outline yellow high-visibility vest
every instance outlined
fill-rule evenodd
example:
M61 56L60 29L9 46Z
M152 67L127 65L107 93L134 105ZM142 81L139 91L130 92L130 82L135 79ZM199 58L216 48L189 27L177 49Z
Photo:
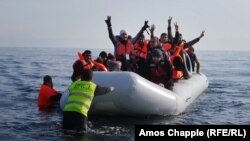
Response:
M87 114L91 105L94 95L95 90L97 85L92 82L88 81L83 81L79 80L72 83L69 88L69 95L65 106L63 111L72 111L80 113L87 117L88 114Z

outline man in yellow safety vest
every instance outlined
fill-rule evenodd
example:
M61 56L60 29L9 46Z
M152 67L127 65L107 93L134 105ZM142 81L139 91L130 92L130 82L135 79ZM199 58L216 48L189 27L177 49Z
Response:
M83 70L84 72L82 73L81 80L75 81L69 86L69 95L67 101L63 110L63 128L65 133L81 134L85 134L87 131L87 122L88 112L92 102L94 96L105 94L113 91L115 87L101 87L92 82L93 73L92 70L86 69L88 70Z

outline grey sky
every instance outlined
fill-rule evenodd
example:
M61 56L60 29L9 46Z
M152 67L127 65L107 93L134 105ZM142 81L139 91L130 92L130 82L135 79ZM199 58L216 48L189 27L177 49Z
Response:
M250 50L248 46L250 39L249 33L250 17L250 0L242 0L238 1L234 0L212 0L208 1L200 0L128 0L124 1L118 0L31 0L0 0L0 47L12 46L23 47L72 47L95 48L113 48L111 41L109 40L106 25L104 21L108 15L112 16L112 25L114 33L118 34L121 29L125 29L130 35L134 36L143 25L144 21L148 20L150 25L155 23L156 27L156 35L159 36L162 32L166 32L167 24L167 20L169 16L173 16L173 22L177 21L180 27L180 31L183 35L184 39L188 41L199 36L202 30L206 31L203 39L198 44L194 46L197 50Z

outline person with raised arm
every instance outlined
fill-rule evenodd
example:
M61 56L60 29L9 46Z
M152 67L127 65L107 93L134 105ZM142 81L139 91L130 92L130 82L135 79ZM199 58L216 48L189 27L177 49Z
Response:
M139 38L143 33L149 26L148 25L148 21L145 21L143 26L141 29L134 38L133 38L127 34L128 33L124 30L121 30L119 35L117 36L114 35L112 30L111 17L112 16L108 16L106 20L105 21L107 25L108 29L109 37L114 46L114 54L117 60L122 62L122 66L121 70L125 70L126 69L125 66L126 60L130 59L129 58L129 54L134 50L134 45Z

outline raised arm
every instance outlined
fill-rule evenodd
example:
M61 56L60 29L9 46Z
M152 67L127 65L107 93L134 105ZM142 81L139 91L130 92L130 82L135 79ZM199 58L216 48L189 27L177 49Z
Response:
M151 39L152 38L154 37L155 25L153 23L150 28Z
M204 29L199 37L201 39L204 35L205 31Z
M175 29L176 30L175 37L173 40L172 44L175 46L177 45L180 39L179 27L177 23L178 22L174 23Z
M131 39L133 40L131 40L134 45L136 42L146 29L149 28L148 21L146 21L145 20L144 25L134 38Z
M198 41L199 43L199 41L204 35L205 31L204 30L202 31L200 36L190 41L185 43L184 46L184 48L187 48L197 43Z
M112 27L111 22L111 16L107 16L107 19L105 21L107 25L109 36L109 37L115 47L116 43L115 37L113 33L112 29L111 25Z
M172 33L171 28L172 17L170 16L168 20L168 29L167 27L168 35L168 40L171 42L173 42L173 37Z

